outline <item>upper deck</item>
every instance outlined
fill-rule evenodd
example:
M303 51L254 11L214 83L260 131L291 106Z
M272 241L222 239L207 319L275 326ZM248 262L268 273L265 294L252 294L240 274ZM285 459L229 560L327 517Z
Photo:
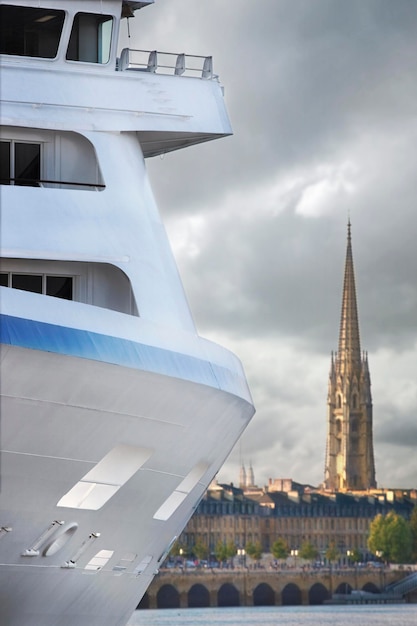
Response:
M134 131L138 133L145 157L160 154L229 134L231 129L224 102L222 87L213 71L211 57L151 51L120 49L119 36L121 20L153 1L133 2L118 0L72 0L64 3L51 0L19 0L18 6L10 0L1 0L1 36L0 59L2 77L1 124L10 126L70 130Z

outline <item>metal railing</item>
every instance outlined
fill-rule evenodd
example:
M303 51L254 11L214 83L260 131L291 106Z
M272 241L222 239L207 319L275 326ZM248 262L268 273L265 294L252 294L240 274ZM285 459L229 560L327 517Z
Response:
M417 590L417 572L414 572L403 579L387 586L384 591L387 593L390 593L404 595L413 591Z
M118 71L123 71L130 70L181 76L196 76L205 79L211 79L218 77L213 74L212 61L212 56L187 55L183 53L175 53L124 48L121 52L117 65Z
M71 181L51 180L47 179L17 178L0 178L0 184L4 185L17 186L42 187L59 188L72 188L70 187L80 188L100 190L105 188L107 185L96 183L79 182Z

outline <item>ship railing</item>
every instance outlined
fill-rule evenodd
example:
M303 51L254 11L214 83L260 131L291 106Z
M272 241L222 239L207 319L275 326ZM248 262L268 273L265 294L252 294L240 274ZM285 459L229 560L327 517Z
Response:
M1 179L0 184L4 185L37 187L48 188L71 189L80 189L100 191L106 187L105 184L56 180L42 179L6 178L8 179Z
M212 56L187 55L183 53L175 53L124 48L118 60L117 67L118 71L124 71L129 70L183 76L196 76L205 79L216 79L219 77L213 73Z

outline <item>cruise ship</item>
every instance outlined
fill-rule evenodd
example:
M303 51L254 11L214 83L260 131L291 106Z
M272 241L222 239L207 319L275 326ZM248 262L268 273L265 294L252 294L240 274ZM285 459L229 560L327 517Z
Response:
M240 361L229 351L198 336L146 172L145 159L231 134L221 86L210 57L147 50L122 48L119 41L129 19L141 20L142 11L154 11L156 21L165 17L154 0L0 0L1 57L1 321L0 626L120 626L126 624L204 492L253 415L254 407Z

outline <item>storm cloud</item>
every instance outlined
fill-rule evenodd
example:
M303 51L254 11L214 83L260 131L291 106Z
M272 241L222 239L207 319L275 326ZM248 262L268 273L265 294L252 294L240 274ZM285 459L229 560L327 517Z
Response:
M413 0L314 0L197 0L158 0L130 21L131 47L214 56L214 71L219 74L234 131L234 136L147 161L152 185L168 232L199 333L234 350L243 362L258 412L218 476L220 480L237 482L240 462L252 463L257 484L265 484L269 477L288 477L315 485L323 481L327 383L331 351L337 349L348 215L351 219L362 348L369 352L374 408L374 439L377 479L379 486L417 487L417 401L417 108L417 3Z

